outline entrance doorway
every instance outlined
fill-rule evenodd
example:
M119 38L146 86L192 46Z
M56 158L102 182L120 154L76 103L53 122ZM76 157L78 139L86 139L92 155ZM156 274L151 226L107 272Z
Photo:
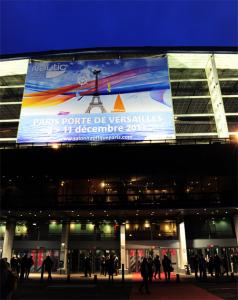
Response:
M127 266L130 273L135 272L140 272L140 265L144 257L149 258L150 256L153 260L157 254L160 256L161 264L162 262L163 256L166 254L170 259L172 263L175 272L177 269L177 249L173 248L155 248L153 249L128 249L127 252L127 258L128 266Z
M71 272L76 273L80 272L84 273L85 267L85 259L88 255L89 256L91 265L91 272L93 273L97 273L101 272L101 261L103 256L106 257L112 255L110 254L117 255L119 258L119 250L105 249L95 249L91 250L87 249L82 250L76 249L72 249L74 250L71 250L69 255L70 267Z

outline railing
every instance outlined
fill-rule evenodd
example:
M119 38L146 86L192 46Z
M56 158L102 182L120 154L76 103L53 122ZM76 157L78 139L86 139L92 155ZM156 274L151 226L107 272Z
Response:
M93 146L99 146L116 145L114 146L123 145L123 146L130 145L140 145L157 144L164 145L162 144L169 145L190 145L205 144L209 145L214 144L230 144L237 143L237 138L218 138L204 137L196 138L192 137L190 138L164 139L158 140L134 141L125 141L127 140L119 141L112 141L94 142L90 142L70 143L65 143L61 142L55 143L33 143L17 144L16 141L9 140L9 142L3 141L2 142L0 138L0 149L21 149L39 147L47 148L51 148L57 144L57 148L70 148L74 147Z

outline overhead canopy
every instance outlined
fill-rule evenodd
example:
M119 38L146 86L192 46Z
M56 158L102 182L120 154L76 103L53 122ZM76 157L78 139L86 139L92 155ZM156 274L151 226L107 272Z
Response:
M4 55L51 51L55 50L90 49L110 47L143 47L147 46L158 47L237 47L238 43L238 2L223 0L216 1L212 0L203 1L193 0L189 1L177 0L83 0L53 0L49 1L7 0L2 0L0 10L0 26L1 30L0 39L0 54Z

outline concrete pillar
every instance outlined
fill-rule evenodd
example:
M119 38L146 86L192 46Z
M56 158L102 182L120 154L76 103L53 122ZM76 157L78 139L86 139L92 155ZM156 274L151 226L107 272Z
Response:
M186 237L185 230L185 226L184 222L181 222L179 225L179 250L180 256L179 263L179 267L180 269L184 269L184 265L186 265L188 264L187 257Z
M63 261L63 265L62 272L66 274L68 274L68 253L69 235L70 226L69 222L64 222L62 225L61 243L60 248L60 261Z
M7 258L7 260L10 264L10 260L12 256L13 241L14 239L16 223L15 220L11 219L8 219L6 223L6 228L4 236L3 247L2 258Z
M238 214L237 214L233 216L233 220L236 237L237 243L238 246Z
M229 135L227 122L225 112L222 95L217 71L216 66L214 55L212 54L209 59L207 63L207 65L205 69L206 73L209 90L211 98L211 101L213 109L215 122L217 130L218 137L221 138L229 138Z
M121 224L123 225L120 225L120 249L121 263L121 267L123 263L124 264L124 268L126 268L126 231L125 224Z

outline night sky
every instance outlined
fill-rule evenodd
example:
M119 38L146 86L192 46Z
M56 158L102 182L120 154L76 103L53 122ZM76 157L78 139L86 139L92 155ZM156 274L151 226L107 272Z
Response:
M0 15L0 48L1 54L8 54L71 49L77 49L101 47L134 47L153 46L157 47L186 46L230 47L238 46L238 1L228 0L186 0L123 0L119 1L113 0L41 0L1 0Z

